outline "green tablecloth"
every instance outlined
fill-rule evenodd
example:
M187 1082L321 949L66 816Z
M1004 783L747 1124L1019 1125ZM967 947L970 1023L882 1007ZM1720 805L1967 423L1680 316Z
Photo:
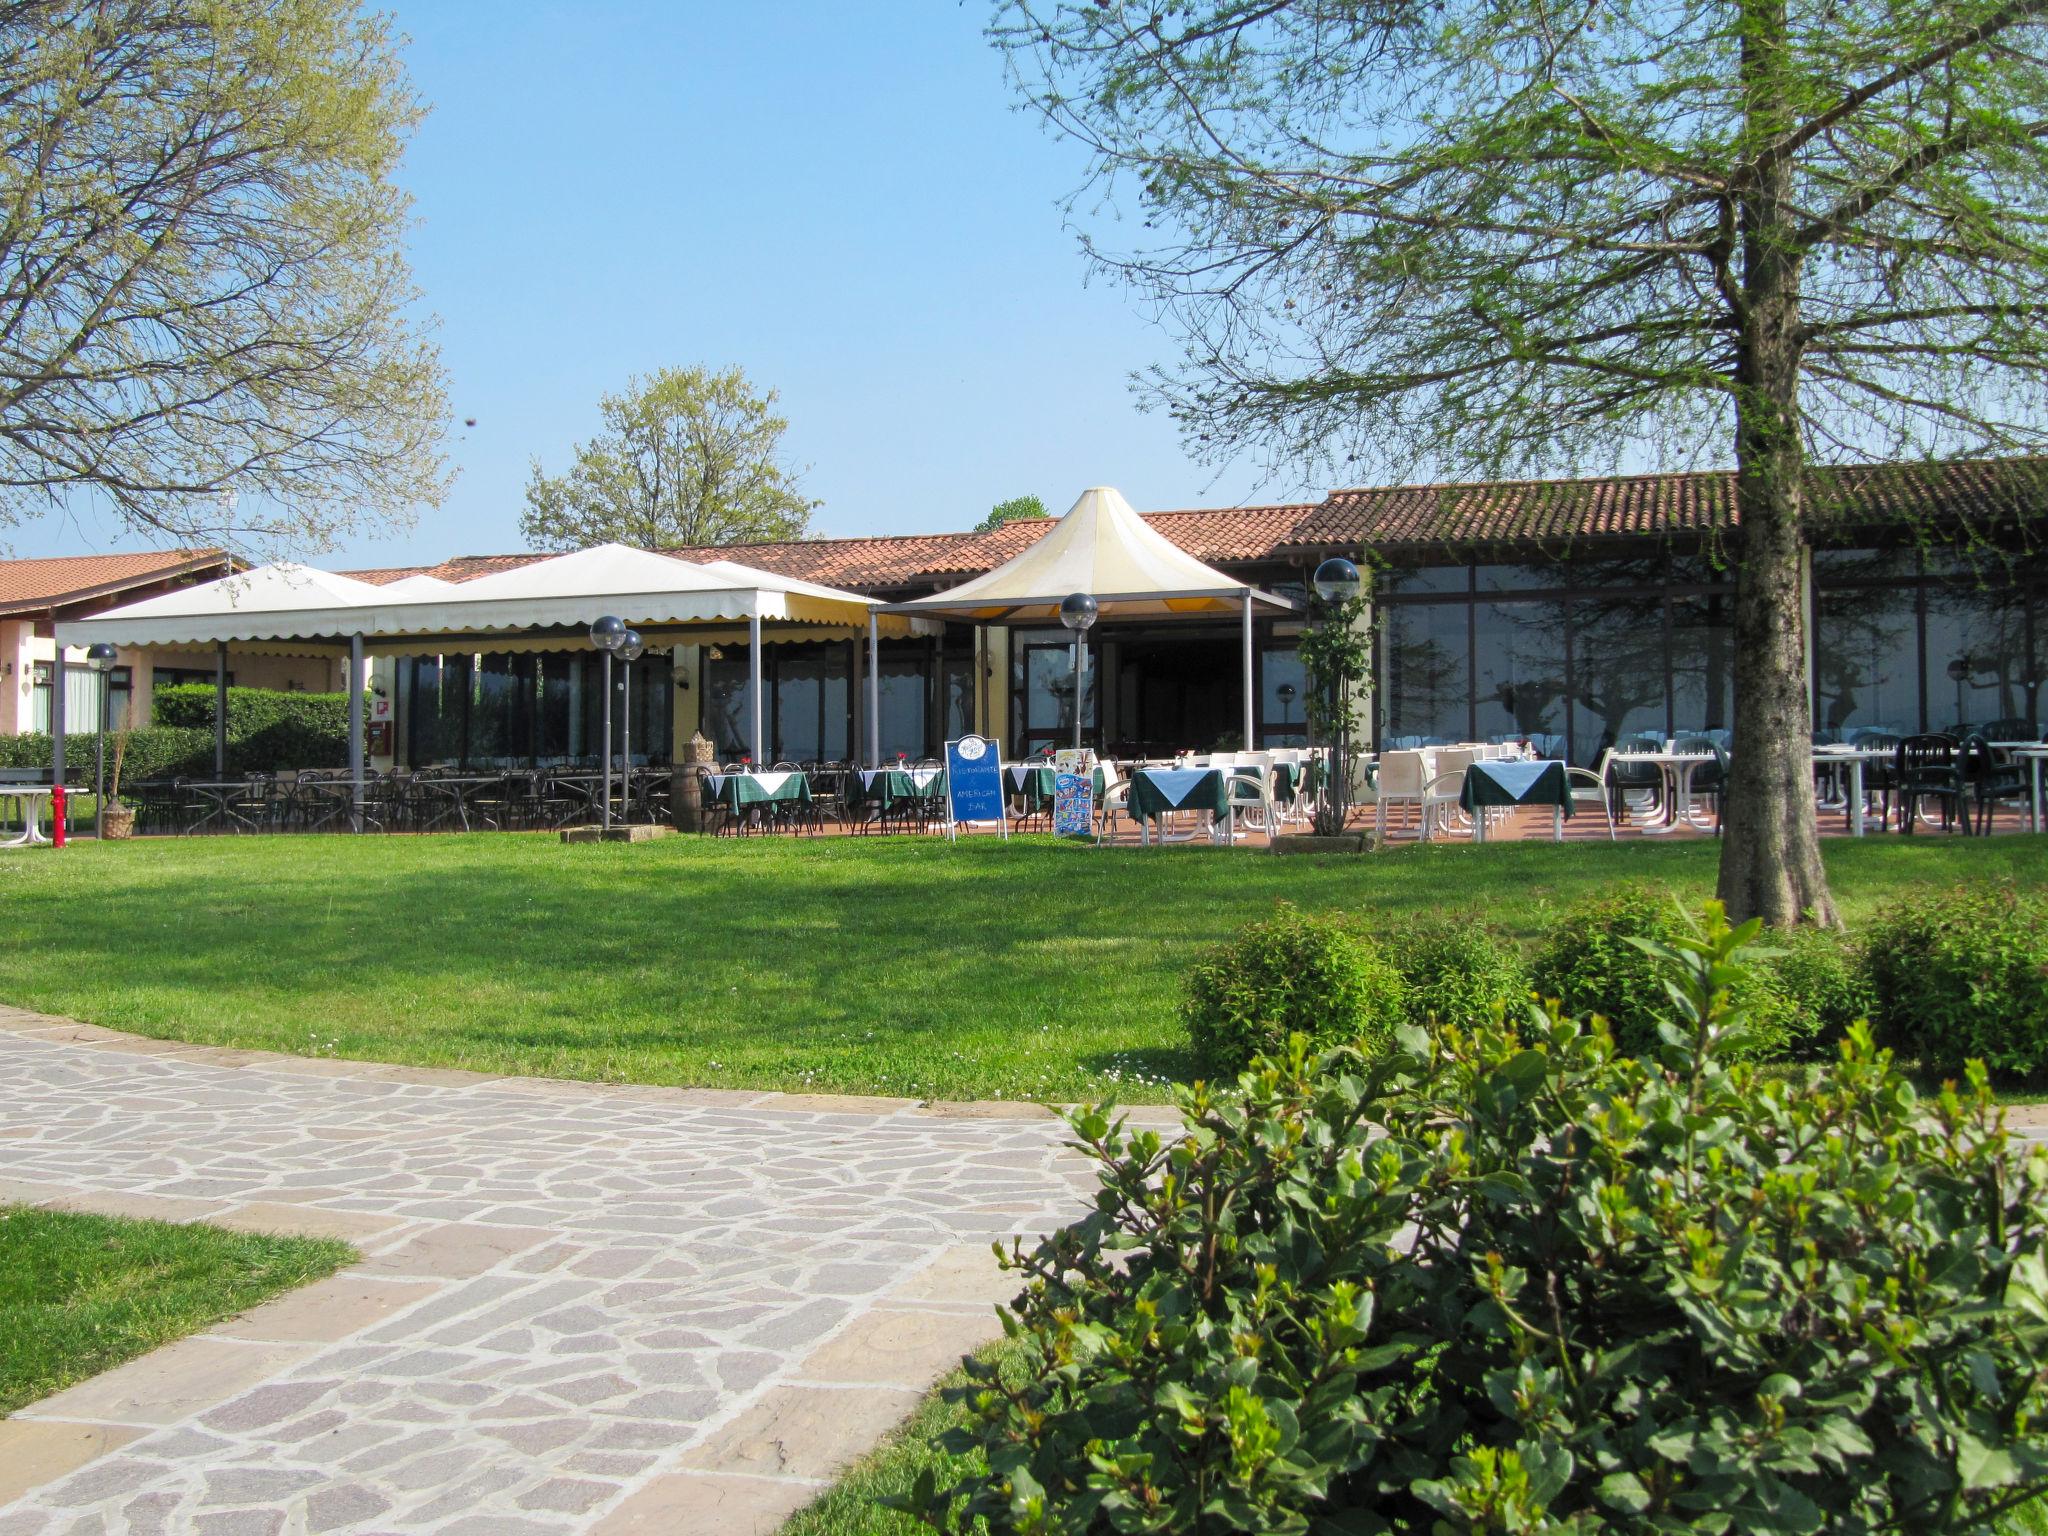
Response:
M706 776L706 787L712 801L736 810L759 804L811 804L812 796L808 778L802 772L789 772L780 776L780 782L772 785L764 782L762 775L749 773L714 774ZM765 776L771 781L779 777L771 773Z
M1559 809L1568 818L1574 812L1565 762L1558 760L1536 761L1494 761L1479 761L1468 766L1460 793L1460 806L1469 812L1477 808L1528 805L1550 806Z
M1030 765L1011 765L1005 769L1006 793L1022 795L1027 811L1034 812L1049 810L1054 799L1056 771L1052 766ZM1092 775L1094 799L1097 807L1102 803L1106 782L1103 770L1097 766Z
M1138 820L1157 821L1170 811L1210 812L1218 816L1228 815L1227 772L1220 769L1140 769L1133 770L1127 804L1131 815Z
M860 770L848 776L847 793L849 806L875 805L885 812L902 802L944 800L947 789L947 778L944 770L933 771L927 779L922 772L916 774L904 769Z

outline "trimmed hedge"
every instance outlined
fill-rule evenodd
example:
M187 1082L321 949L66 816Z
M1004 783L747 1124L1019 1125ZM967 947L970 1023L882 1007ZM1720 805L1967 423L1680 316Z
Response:
M1921 895L1883 911L1870 927L1866 945L1867 963L1878 1001L1874 1021L1883 1039L1899 1052L1943 1073L1957 1071L1971 1058L1981 1058L1994 1073L2010 1078L2039 1080L2048 1070L2048 899L2020 894L2010 886L1962 887L1934 896Z
M284 726L347 741L347 693L315 693L230 686L228 693L228 733L231 740L253 737ZM212 729L216 697L215 687L204 684L176 684L156 688L152 694L153 724L160 726L180 726Z
M154 726L129 731L122 771L123 786L150 779L172 777L209 777L213 770L213 740L211 730ZM0 735L0 768L50 768L53 754L52 737L46 733L28 733L12 737ZM96 734L66 732L67 784L90 785L94 771ZM112 773L117 741L110 735L107 744L108 773ZM230 764L233 768L234 744L230 743Z
M1518 1016L1530 997L1527 967L1518 946L1474 917L1418 917L1391 926L1378 935L1379 948L1405 979L1408 1022L1424 1028L1445 1023L1471 1029L1505 1015Z
M347 694L309 693L249 688L229 688L226 770L230 775L304 768L337 768L347 764ZM214 773L213 718L216 696L213 686L181 683L153 691L153 725L128 732L122 784L172 777L207 778ZM0 739L0 768L48 768L52 760L52 739L46 732ZM91 783L96 733L66 731L67 780L74 785ZM110 735L107 748L110 773L116 744Z

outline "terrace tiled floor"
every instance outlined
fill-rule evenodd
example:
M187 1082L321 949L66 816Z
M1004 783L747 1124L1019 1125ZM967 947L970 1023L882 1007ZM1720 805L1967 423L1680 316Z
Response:
M1083 1210L1088 1177L1058 1122L1015 1106L951 1107L724 1091L615 1088L283 1057L169 1044L0 1008L0 1199L348 1237L365 1255L358 1266L25 1408L0 1424L0 1536L246 1536L353 1531L489 1536L770 1531L904 1414L931 1379L996 1330L990 1302L1008 1292L987 1251L994 1236L1043 1230Z

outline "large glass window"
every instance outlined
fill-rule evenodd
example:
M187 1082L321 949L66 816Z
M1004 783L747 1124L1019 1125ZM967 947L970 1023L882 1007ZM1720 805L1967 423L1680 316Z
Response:
M926 755L929 739L926 724L927 673L924 655L891 654L885 648L879 660L879 722L880 748L885 759L899 754L914 758Z
M1596 765L1602 752L1629 737L1643 734L1664 735L1667 720L1664 600L1659 592L1606 594L1593 593L1574 600L1571 607L1573 672L1571 742L1572 760L1584 766ZM1700 671L1700 663L1690 646L1703 650L1712 643L1705 635L1688 633L1685 644L1673 644L1671 662L1674 671L1686 666L1689 674Z
M1072 642L1066 631L1018 631L1012 641L1018 675L1012 679L1021 714L1021 749L1027 753L1047 744L1062 746L1072 745L1075 715L1075 680ZM1079 693L1084 734L1097 728L1097 684L1100 656L1093 645L1086 645Z
M1474 605L1474 689L1476 733L1480 739L1511 738L1530 741L1543 756L1563 756L1565 749L1567 682L1565 604L1560 601L1479 602Z
M1414 747L1433 739L1462 740L1470 730L1470 682L1469 604L1461 602L1388 605L1385 609L1382 654L1385 745Z
M2006 584L2003 571L1991 576L1996 585L1965 579L1930 583L1925 590L1924 692L1929 729L1962 732L1996 722L2033 721L2037 696L2029 632L2028 593L2020 587Z
M1693 596L1674 596L1671 602L1672 731L1676 736L1723 730L1733 727L1733 667L1732 594L1716 593Z
M1290 643L1284 646L1268 646L1259 653L1259 722L1261 747L1297 746L1307 742L1306 709L1306 674L1298 649Z
M771 756L777 760L800 762L846 759L849 744L850 648L840 644L795 644L773 648L769 654L770 670L763 683L771 687L775 727Z
M1917 600L1911 587L1869 587L1816 590L1814 635L1815 727L1842 736L1867 728L1904 736L1920 729Z

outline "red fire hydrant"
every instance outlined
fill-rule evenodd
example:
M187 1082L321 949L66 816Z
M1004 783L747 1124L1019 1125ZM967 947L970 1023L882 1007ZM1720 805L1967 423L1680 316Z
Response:
M52 795L52 842L54 847L63 848L66 843L66 787L61 783L53 784Z

